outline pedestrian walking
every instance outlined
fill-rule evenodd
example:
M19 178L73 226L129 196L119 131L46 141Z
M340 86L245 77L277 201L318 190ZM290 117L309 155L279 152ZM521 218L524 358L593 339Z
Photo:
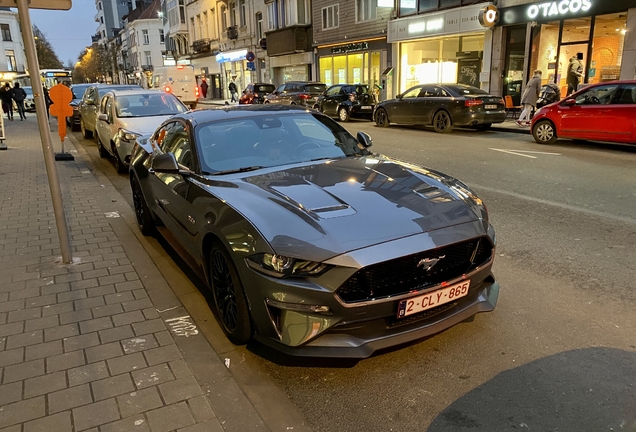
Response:
M207 98L208 85L205 78L202 78L202 82L200 86L201 90L202 97L205 99Z
M232 80L229 85L228 88L231 94L231 102L238 102L239 98L238 97L238 89L234 81L235 80Z
M0 99L2 104L2 108L5 113L7 113L8 119L12 121L13 119L13 90L8 82L6 82L0 93Z
M540 95L542 70L535 70L532 77L527 84L521 99L521 102L524 107L516 123L520 126L530 125L530 117L532 110L536 107L538 99Z
M570 58L567 70L566 82L568 87L566 96L568 96L574 92L578 90L578 87L580 80L583 76L583 66L582 62L583 58L583 53L577 53L577 55Z
M13 94L12 97L16 104L18 113L21 121L26 119L24 101L27 97L27 94L23 88L21 88L19 83L15 83L13 90Z
M53 102L50 97L49 92L46 86L43 86L43 91L45 100L47 116L50 117L50 113L49 109Z

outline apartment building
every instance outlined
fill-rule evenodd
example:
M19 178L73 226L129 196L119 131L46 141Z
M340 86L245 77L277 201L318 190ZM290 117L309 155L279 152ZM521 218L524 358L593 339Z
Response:
M123 26L122 18L132 10L136 4L136 1L128 0L95 0L96 14L94 18L98 25L97 31L94 38L97 43L103 45L107 44L109 40L116 36Z
M0 43L0 54L4 55L4 61L0 67L0 83L11 82L17 73L25 73L26 61L23 43L19 25L17 12L10 10L7 6L0 9L0 30L1 34Z

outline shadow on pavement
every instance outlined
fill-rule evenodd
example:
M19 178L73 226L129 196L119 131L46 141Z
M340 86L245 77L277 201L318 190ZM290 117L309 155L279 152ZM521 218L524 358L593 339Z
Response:
M438 415L429 428L427 432L466 431L476 432L509 431L515 430L528 431L569 431L574 432L597 431L636 431L636 353L607 348L586 348L553 355L501 373L457 400Z

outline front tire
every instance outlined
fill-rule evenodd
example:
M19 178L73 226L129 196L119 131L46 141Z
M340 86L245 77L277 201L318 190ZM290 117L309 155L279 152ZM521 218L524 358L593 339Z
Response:
M434 115L433 120L433 126L435 131L439 133L449 133L452 131L453 127L451 118L448 112L444 110L440 110Z
M252 329L248 307L243 288L236 269L227 251L219 242L215 242L212 246L208 259L208 274L216 308L223 330L230 341L237 345L244 345L251 339Z
M347 122L350 120L350 116L348 111L345 107L341 107L338 111L338 116L339 120L343 122Z
M534 126L532 132L534 138L537 143L542 144L553 144L557 139L556 129L552 122L548 120L539 120Z
M101 142L98 135L96 133L96 137L98 150L99 155L101 158L105 158L109 156L109 154L108 152Z
M93 133L85 128L85 124L83 119L80 119L80 128L83 138L88 139L89 139L93 137Z
M379 108L376 113L375 115L375 119L374 120L376 125L380 127L389 127L390 124L386 110L383 108Z
M147 205L140 184L136 177L132 174L131 181L131 186L133 197L133 202L137 224L141 232L145 236L151 236L155 230L155 225L150 210Z
M113 154L115 159L115 168L118 174L123 174L127 172L126 166L125 165L121 159L114 143L111 144Z

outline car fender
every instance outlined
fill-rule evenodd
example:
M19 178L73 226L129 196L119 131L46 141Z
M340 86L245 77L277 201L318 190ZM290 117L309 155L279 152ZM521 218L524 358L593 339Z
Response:
M351 105L351 104L347 102L339 102L337 106L336 113L338 113L340 109L344 107L349 113Z

